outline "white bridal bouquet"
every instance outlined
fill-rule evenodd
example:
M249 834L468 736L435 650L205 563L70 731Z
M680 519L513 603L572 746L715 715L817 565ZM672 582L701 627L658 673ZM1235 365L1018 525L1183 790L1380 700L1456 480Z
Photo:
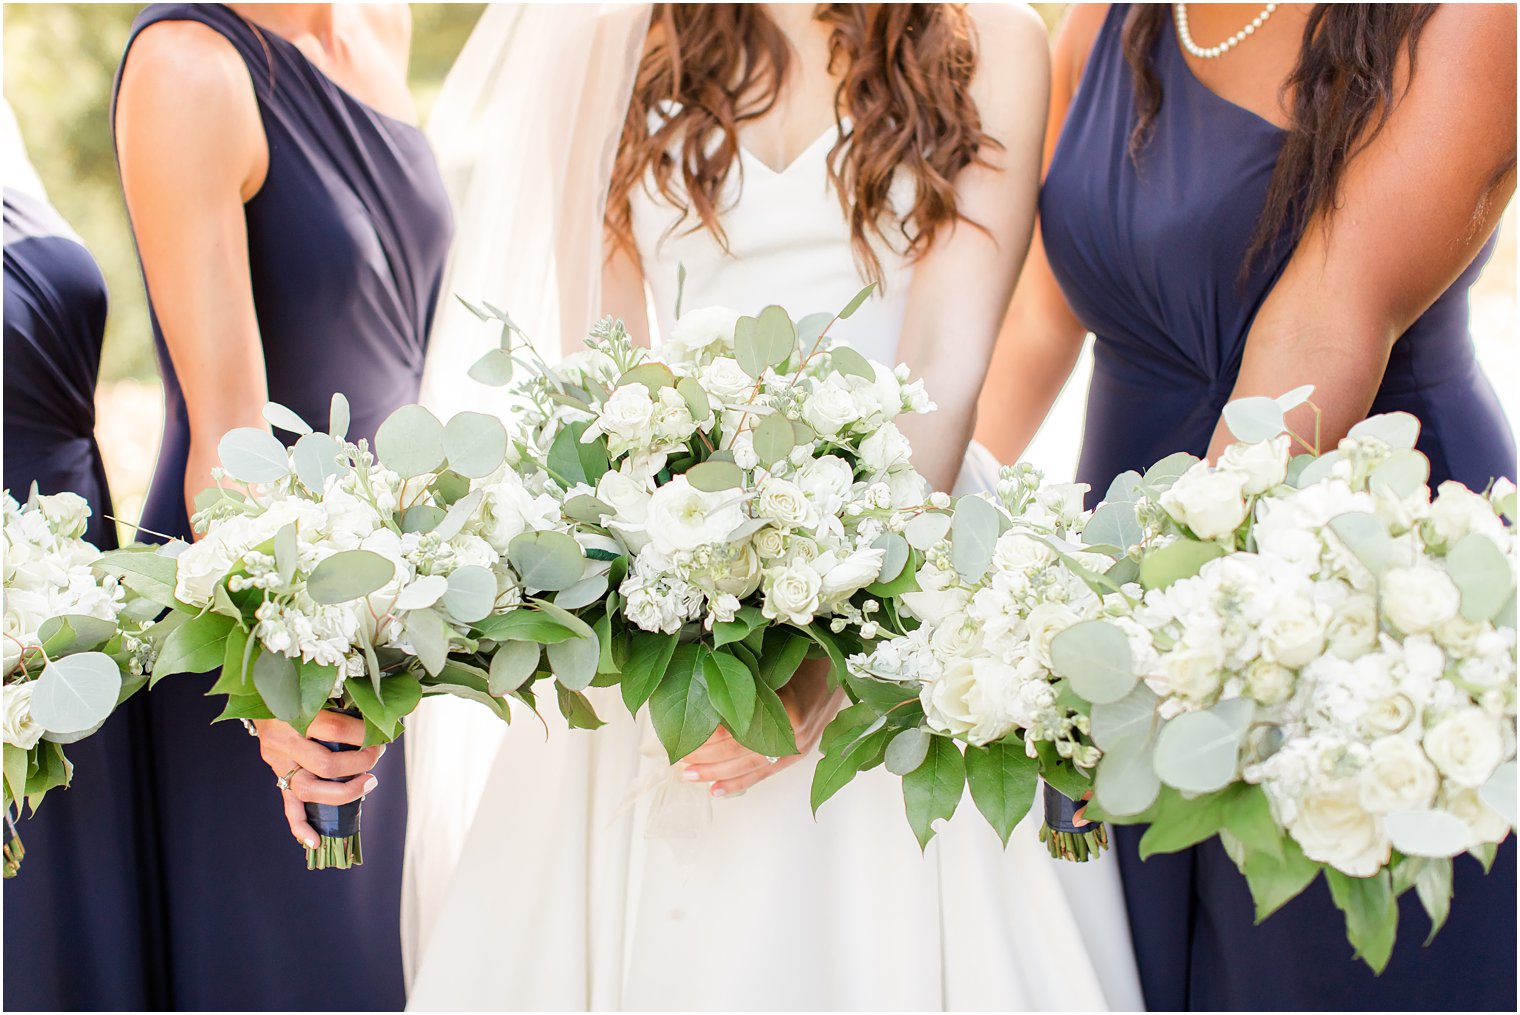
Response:
M24 851L14 823L25 801L35 812L48 790L70 784L73 769L62 748L95 733L119 704L145 684L156 648L142 630L157 615L157 605L129 595L119 582L96 567L100 552L82 538L90 515L89 504L73 492L41 496L34 488L24 506L4 492L4 541L3 754L5 821L4 874L15 875Z
M1502 479L1482 495L1450 481L1430 493L1428 461L1415 450L1419 422L1402 412L1370 418L1326 455L1286 428L1282 415L1312 394L1302 388L1280 399L1246 399L1227 406L1224 419L1238 438L1215 466L1176 454L1140 475L1123 474L1082 528L1082 550L1058 547L1049 567L1075 574L1092 594L1072 596L1069 576L1049 579L1052 595L1012 601L1009 622L1026 624L1029 652L1046 662L1051 713L1035 713L1008 691L1046 683L1013 681L984 660L997 628L981 610L997 595L976 591L963 611L977 618L976 634L909 634L855 663L879 682L893 675L894 652L925 657L922 734L964 738L973 799L979 794L972 752L988 741L1038 755L1060 789L1076 796L1071 770L1093 772L1091 816L1148 824L1141 855L1180 849L1215 835L1242 869L1263 919L1324 873L1357 952L1375 970L1386 966L1397 930L1397 896L1413 887L1437 931L1450 908L1452 858L1468 851L1486 865L1515 824L1516 683L1514 485ZM1028 771L1007 761L982 779L1027 798ZM940 812L952 809L961 787L934 783ZM1056 733L1054 758L1042 743L1068 722L1075 733L1065 747ZM953 743L927 755L948 772ZM1030 625L1031 616L1059 606L1061 619ZM1020 584L999 572L987 587ZM966 642L966 649L937 647L936 640Z
M512 389L523 410L521 431L509 456L525 487L545 490L575 524L574 537L599 567L583 572L574 540L529 534L517 538L553 546L556 600L597 631L582 663L566 658L579 683L618 684L630 712L649 704L650 720L673 762L698 748L722 723L739 742L765 755L795 754L798 748L778 692L810 653L828 657L841 676L844 656L875 635L891 584L909 566L909 547L893 526L900 509L924 504L928 488L909 464L909 447L893 420L932 408L921 384L826 337L834 321L850 316L870 292L868 287L837 314L814 314L795 322L777 305L748 316L718 306L689 311L654 354L632 344L620 323L604 319L592 333L586 349L552 366L537 358L506 315L489 307L470 307L482 318L502 321L502 342L471 369L476 378L506 385L517 365L528 372ZM537 655L525 648L507 664L516 670L538 665Z
M419 405L403 406L380 425L374 448L346 440L348 405L340 394L333 399L331 433L319 433L282 405L267 405L264 416L275 427L299 436L289 450L268 431L246 427L222 438L216 488L202 495L194 521L204 534L196 543L133 547L103 556L101 566L171 611L154 627L163 644L151 677L219 670L212 692L228 696L221 719L279 718L304 731L324 707L362 716L369 744L393 740L422 695L451 694L481 702L507 720L509 695L535 706L527 675L508 676L489 665L498 643L545 641L579 634L582 625L553 604L534 598L553 585L536 579L537 558L526 550L515 565L506 551L522 533L565 541L577 568L583 559L554 498L528 491L516 473L505 467L507 431L495 417L463 412L445 426ZM359 802L339 806L307 804L307 815L322 839L307 855L310 869L345 868L362 863ZM560 688L561 705L568 713L581 708ZM222 485L228 477L248 485L243 491Z

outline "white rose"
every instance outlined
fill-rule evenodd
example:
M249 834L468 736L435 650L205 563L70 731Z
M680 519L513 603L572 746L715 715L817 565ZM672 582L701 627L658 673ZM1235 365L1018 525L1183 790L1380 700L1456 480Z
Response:
M647 386L641 383L633 382L618 387L602 406L595 427L588 429L586 437L592 436L594 429L599 428L609 436L614 453L650 444L655 405Z
M762 575L762 562L752 543L747 542L741 546L729 548L728 569L713 580L713 588L723 595L745 598L752 594L759 585Z
M860 460L867 470L874 473L885 473L895 468L910 463L911 445L893 423L886 423L863 440L860 445Z
M1290 438L1284 433L1269 440L1251 444L1239 443L1230 445L1222 454L1219 463L1220 467L1240 474L1243 478L1243 492L1248 495L1259 495L1285 482L1289 458Z
M1382 828L1380 820L1362 807L1354 783L1348 779L1333 787L1307 796L1300 801L1289 830L1308 858L1328 864L1353 877L1370 877L1390 859L1391 845Z
M1218 646L1197 647L1179 646L1161 656L1162 683L1165 689L1164 693L1199 703L1204 702L1217 693L1222 683L1222 656Z
M1414 718L1414 706L1408 697L1402 694L1393 694L1378 699L1367 706L1361 717L1362 728L1372 736L1386 736L1398 733L1404 730Z
M663 336L659 350L670 358L690 359L714 347L727 351L733 348L735 325L742 314L722 305L690 309L676 322L668 336Z
M734 490L711 493L695 489L684 476L678 476L654 492L650 498L646 525L653 546L663 553L693 550L701 546L724 541L745 520Z
M831 599L847 597L875 581L880 573L885 550L876 548L862 548L843 560L833 564L821 572L821 591L824 596Z
M1439 785L1439 775L1416 741L1403 737L1385 737L1373 742L1370 748L1370 759L1360 777L1360 799L1363 807L1373 812L1386 814L1398 811L1426 809L1431 805Z
M821 579L817 572L805 564L793 564L785 567L774 569L767 574L765 595L762 612L768 618L782 620L801 626L811 623L820 605Z
M659 390L651 422L653 437L662 446L680 445L688 440L696 429L696 423L684 398L674 387L664 387Z
M835 374L822 383L815 386L804 401L802 409L803 417L821 436L834 436L860 418L861 414L857 407L855 397L839 375Z
M1160 502L1164 509L1202 540L1220 539L1233 533L1245 519L1247 508L1243 494L1245 476L1229 470L1211 470L1206 462L1198 462L1161 495Z
M767 527L755 533L752 539L752 545L761 558L767 560L779 560L787 555L787 540L785 535L779 530Z
M741 402L747 399L755 383L743 370L735 359L721 355L702 368L699 375L701 385L708 395L718 402L727 403Z
M994 563L1000 569L1021 572L1049 567L1057 560L1055 550L1044 541L1026 533L1010 530L999 537L994 550Z
M1394 626L1406 634L1429 632L1437 628L1457 614L1461 601L1460 592L1444 570L1423 562L1417 562L1411 567L1387 569L1382 576L1382 612Z
M941 658L952 659L968 657L978 652L983 644L982 625L973 617L966 614L955 614L934 627L930 636L930 643L934 650Z
M1444 809L1465 822L1473 833L1473 845L1501 842L1511 830L1508 822L1485 802L1475 789L1461 789L1449 794Z
M54 533L62 539L73 539L83 537L91 512L88 502L82 497L73 493L65 492L51 495L40 495L37 499L37 505Z
M560 509L555 499L547 495L535 495L529 492L515 473L507 472L501 481L480 488L483 494L479 510L480 534L498 554L505 554L512 539L526 531L549 528L559 517Z
M5 744L28 750L35 746L45 731L32 717L30 705L34 683L29 681L3 685L3 727L0 731Z
M1312 602L1297 598L1290 598L1278 602L1275 609L1267 616L1261 630L1263 657L1290 667L1301 667L1321 655L1325 644L1325 627Z
M812 500L821 505L832 505L849 491L853 483L853 473L847 462L835 455L826 455L810 461L796 474L795 482Z
M1277 663L1265 660L1258 660L1249 666L1246 672L1246 690L1248 695L1263 705L1271 706L1280 704L1288 700L1294 691L1295 680L1293 671Z
M1051 645L1056 636L1076 624L1081 618L1065 605L1058 603L1041 603L1030 610L1026 620L1029 642L1036 658L1047 670L1053 667L1050 653Z
M1469 534L1475 532L1482 534L1502 546L1505 538L1505 527L1489 500L1454 481L1449 480L1439 485L1436 498L1432 501L1427 520L1427 540L1438 545L1451 546Z
M608 520L608 526L618 533L633 552L638 554L649 542L646 526L652 491L647 481L639 481L621 472L608 470L597 483L596 498L614 510L614 517Z
M1011 710L1018 702L1018 681L1013 667L986 657L972 660L962 658L951 661L940 675L924 686L920 695L928 724L932 728L956 735L963 735L973 744L982 745L1003 737L1012 727Z
M1475 788L1482 785L1504 759L1505 749L1504 738L1497 722L1478 708L1469 706L1454 711L1426 731L1423 740L1426 754L1445 777L1457 785Z
M792 528L804 526L810 517L809 505L806 495L799 486L787 480L772 477L765 480L760 486L755 504L755 510L760 517L768 518L781 527Z
M1326 632L1329 651L1343 658L1352 659L1372 651L1378 646L1379 623L1376 600L1371 595L1353 594L1336 606Z

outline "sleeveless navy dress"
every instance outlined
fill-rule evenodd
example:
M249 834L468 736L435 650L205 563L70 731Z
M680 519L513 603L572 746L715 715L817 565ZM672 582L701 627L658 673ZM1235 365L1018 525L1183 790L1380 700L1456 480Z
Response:
M1126 151L1135 116L1130 74L1120 43L1127 6L1115 4L1097 38L1051 163L1041 197L1042 228L1050 264L1075 314L1097 337L1078 478L1099 497L1118 472L1145 467L1173 451L1203 455L1236 380L1250 322L1282 272L1291 246L1283 242L1242 287L1236 281L1284 135L1273 124L1207 90L1184 63L1169 18L1151 57L1163 90L1163 102L1138 170ZM1246 883L1216 841L1140 863L1136 847L1142 828L1120 827L1116 835L1129 917L1147 1003L1151 1010L1294 1010L1515 1009L1516 886L1514 838L1503 844L1491 875L1466 855L1455 863L1455 895L1450 920L1429 948L1420 947L1429 926L1412 891L1403 898L1399 941L1386 973L1375 978L1353 955L1323 879L1257 928ZM1423 421L1419 447L1431 461L1431 486L1452 478L1481 491L1493 477L1516 476L1516 448L1493 389L1476 363L1468 328L1468 290L1491 252L1492 240L1469 268L1395 344L1372 412L1407 410Z
M290 407L320 430L328 425L331 395L343 391L351 405L350 439L369 438L393 409L417 399L429 327L439 295L453 221L435 161L421 130L368 107L325 76L290 41L252 25L223 4L151 4L134 21L123 66L140 31L163 21L197 21L224 35L246 62L269 148L268 178L245 207L253 295L263 347L270 398ZM393 743L374 772L381 784L364 807L365 865L348 871L309 872L282 814L274 776L239 723L212 723L220 707L201 678L167 679L151 693L153 770L167 874L165 905L172 1004L181 1009L396 1010L404 1004L399 922L406 799L402 745ZM186 539L191 536L182 493L190 434L185 403L155 312L153 324L165 395L165 433L142 524L147 528Z
M141 694L119 709L96 734L67 748L76 769L70 789L51 792L38 813L18 823L27 853L19 876L4 883L5 976L4 1007L9 1010L68 1010L161 1007L164 985L154 813L140 774L147 769L146 704ZM86 538L104 550L117 546L108 488L94 433L94 397L107 311L106 284L92 256L43 197L8 188L4 192L4 486L24 503L34 482L42 494L74 492L88 500L92 511Z

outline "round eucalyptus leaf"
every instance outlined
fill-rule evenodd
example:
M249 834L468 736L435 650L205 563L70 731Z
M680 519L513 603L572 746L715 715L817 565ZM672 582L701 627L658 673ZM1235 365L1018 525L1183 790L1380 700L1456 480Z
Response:
M799 346L805 353L810 352L818 341L834 320L834 315L827 313L813 313L805 316L797 322L797 327Z
M848 345L838 345L829 350L831 367L843 375L860 377L869 381L875 379L875 370L867 359Z
M608 590L608 579L606 573L593 573L569 588L557 593L554 599L555 604L565 609L572 610L588 606L601 600Z
M281 653L269 651L259 652L253 663L253 680L255 688L265 704L275 717L288 722L298 718L301 713L301 698L299 674L295 660Z
M1223 419L1231 434L1239 441L1253 444L1268 440L1283 432L1285 424L1283 407L1274 399L1260 396L1252 396L1228 402L1223 409Z
M295 412L289 408L279 403L271 401L265 404L262 411L263 418L274 427L298 435L305 435L313 432L312 427Z
M1197 457L1185 452L1177 452L1162 459L1149 468L1141 479L1142 484L1157 492L1165 490L1199 461Z
M797 333L795 325L783 307L773 304L764 308L757 317L757 337L766 358L766 366L778 367L787 361L797 347Z
M390 559L368 550L356 549L336 553L322 560L313 570L307 581L307 591L312 600L322 605L336 605L365 597L385 586L395 576L395 565Z
M444 460L444 427L432 413L421 405L409 404L401 407L391 414L379 427L375 436L376 454L382 464L405 478L418 476L436 471Z
M903 730L891 739L885 751L885 766L889 772L900 777L905 776L914 771L925 761L930 745L931 735L922 728L912 727Z
M530 589L549 591L560 591L569 588L579 582L583 576L584 558L579 544L570 536L556 531L527 531L513 538L508 547L508 555L524 586Z
M451 504L442 518L432 530L433 534L440 540L449 540L458 534L473 515L485 495L483 490L473 490Z
M492 658L489 670L488 685L491 694L500 697L518 689L537 671L541 655L541 647L538 643L529 641L507 641L498 646Z
M331 400L328 432L335 439L341 441L346 438L350 420L350 408L347 398L340 392L335 392Z
M32 719L48 733L66 734L87 730L103 722L115 708L122 685L121 669L109 656L98 652L84 652L52 660L44 668L34 685L31 701Z
M1209 712L1189 712L1173 718L1160 730L1154 750L1155 771L1164 783L1185 792L1196 793L1213 792L1229 784L1235 776L1241 733L1220 717Z
M299 438L292 451L292 458L296 473L301 483L314 493L324 492L328 478L344 473L344 466L340 461L341 447L334 438L324 433L310 433Z
M1073 691L1086 700L1095 704L1118 702L1131 692L1136 681L1128 638L1120 628L1105 620L1089 620L1077 624L1060 633L1052 640L1050 652L1054 671L1069 680Z
M455 570L446 578L447 590L442 597L444 607L452 618L463 623L472 623L489 615L494 608L497 592L497 582L495 574L488 568L477 565L466 565Z
M900 576L909 559L910 549L907 540L897 533L887 532L878 537L872 544L873 548L881 549L884 553L880 572L876 581L885 584L893 581Z
M693 488L705 492L715 493L737 488L742 486L744 480L743 471L736 465L729 462L709 460L694 466L685 473L687 481Z
M1418 451L1405 449L1396 451L1374 469L1369 477L1369 487L1373 492L1386 494L1400 499L1408 497L1425 485L1429 477L1429 463L1427 458Z
M1144 531L1138 520L1133 502L1120 502L1102 503L1092 514L1082 532L1083 543L1090 545L1112 545L1124 552L1142 540Z
M404 587L398 595L392 608L397 611L430 608L449 590L449 579L439 575L425 575L419 577Z
M218 454L222 467L233 477L246 483L270 483L290 474L290 466L288 454L283 444L267 431L250 427L232 429L222 437L218 445Z
M1385 523L1375 515L1365 512L1347 512L1330 520L1329 527L1358 560L1375 575L1380 575L1391 562L1394 547Z
M1497 813L1513 827L1516 823L1517 764L1514 759L1500 765L1479 790L1482 799Z
M1314 458L1301 468L1297 475L1295 486L1300 489L1309 487L1330 478L1336 464L1343 459L1338 450L1332 450L1323 455Z
M969 582L981 580L991 563L995 545L1000 534L1000 516L998 510L985 498L978 496L966 496L957 501L953 514L950 531L952 564L963 579Z
M1397 450L1413 449L1417 442L1420 430L1420 423L1417 417L1407 412L1397 411L1372 416L1354 425L1348 432L1349 437L1360 439L1370 437L1380 440L1391 448Z
M633 367L624 373L618 381L618 387L636 383L644 385L653 397L659 389L676 385L676 378L671 369L663 364L651 362Z
M591 495L581 494L567 500L562 507L563 514L570 519L593 525L600 525L605 517L616 513L612 507Z
M1155 770L1152 746L1149 741L1129 739L1124 742L1122 747L1106 753L1099 765L1094 782L1094 795L1105 810L1120 818L1141 813L1153 804L1160 790L1160 781Z
M66 745L79 742L98 732L104 726L105 720L87 729L65 733L56 733L49 731L44 732L41 739L47 742L62 745Z
M1473 832L1466 822L1447 811L1437 809L1392 812L1384 817L1384 827L1394 847L1406 855L1433 858L1453 857L1466 850L1473 840Z
M403 533L423 533L432 531L446 516L445 510L430 504L414 504L403 512L400 524Z
M547 646L545 651L551 670L558 682L568 690L579 691L589 686L595 678L600 657L600 644L594 635L590 637L583 636L572 638Z
M768 466L785 458L794 447L794 434L789 420L779 413L764 416L755 427L753 434L753 446L755 453L761 464Z
M942 512L926 511L910 520L904 528L903 533L907 541L913 548L926 551L939 544L949 532L951 525L951 515Z
M488 350L468 368L467 376L481 384L497 387L504 386L511 382L514 370L514 365L510 352L500 347Z
M444 427L443 444L449 466L452 470L470 478L482 478L496 471L504 461L508 438L504 424L494 416L466 411L454 415Z
M1315 390L1314 385L1307 384L1295 388L1275 399L1280 409L1285 413L1307 402Z
M1480 533L1470 533L1449 549L1444 562L1448 574L1461 592L1461 613L1468 621L1479 622L1490 620L1510 600L1515 590L1515 582L1506 558L1490 539Z
M680 379L676 385L677 391L683 397L694 420L700 423L708 418L712 411L710 399L699 381L692 377L688 376Z
M1128 694L1116 701L1093 705L1090 714L1092 742L1105 752L1119 752L1133 744L1150 742L1159 723L1156 713L1159 697L1144 682L1138 682Z
M1139 498L1139 490L1142 480L1141 475L1133 469L1119 474L1114 478L1103 498L1104 504L1117 503L1123 503L1134 504Z

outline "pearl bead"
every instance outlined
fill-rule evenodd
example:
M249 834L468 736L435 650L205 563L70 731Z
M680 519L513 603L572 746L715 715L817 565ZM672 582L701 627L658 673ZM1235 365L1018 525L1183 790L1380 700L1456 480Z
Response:
M1277 7L1277 3L1269 3L1263 9L1251 22L1221 43L1210 47L1200 47L1193 39L1189 30L1189 21L1186 3L1174 3L1174 17L1178 38L1186 52L1198 59L1213 59L1222 56L1254 33L1271 15Z

